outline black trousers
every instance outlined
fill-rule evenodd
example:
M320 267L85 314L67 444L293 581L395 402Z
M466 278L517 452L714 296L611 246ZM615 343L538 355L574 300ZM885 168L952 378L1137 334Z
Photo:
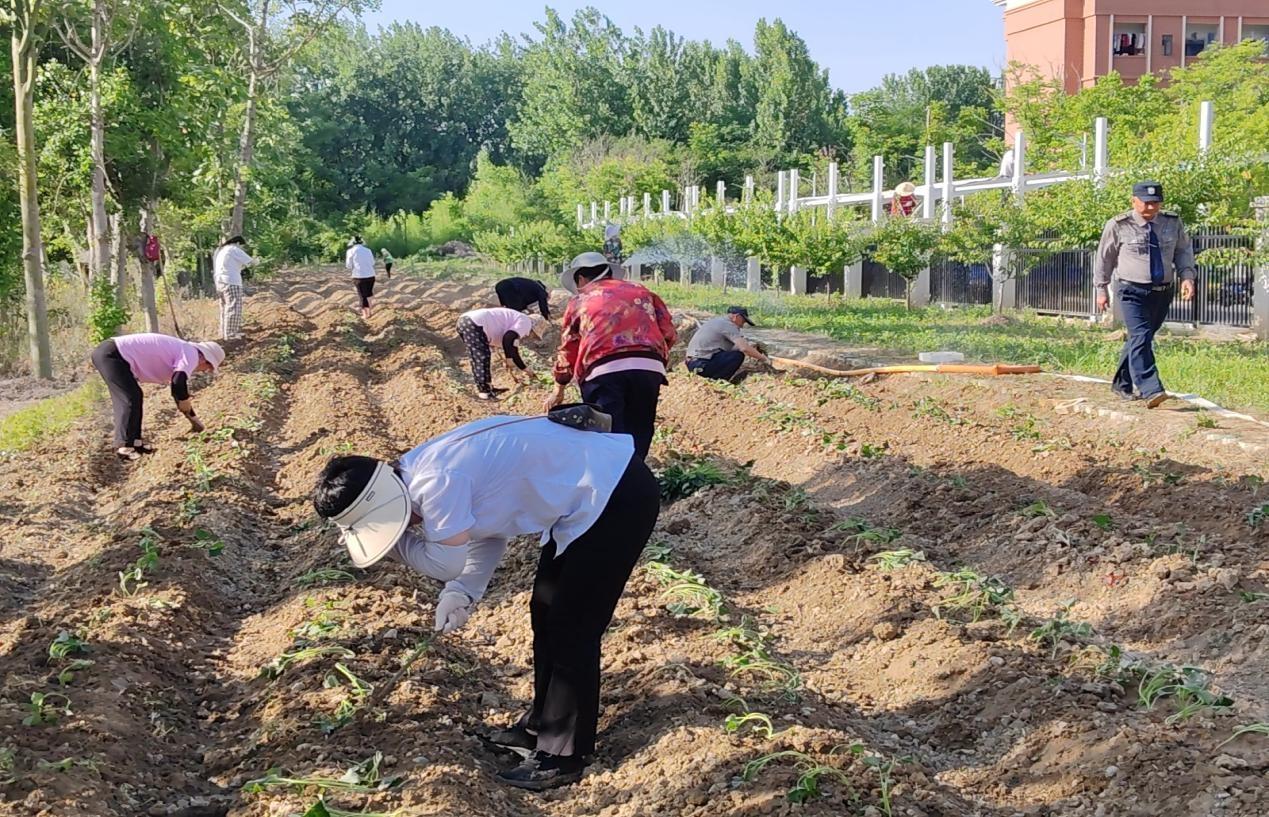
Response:
M735 375L743 363L745 354L738 350L716 351L710 358L687 360L686 367L692 372L710 379L728 380Z
M1130 395L1135 385L1139 396L1148 397L1164 391L1156 366L1153 345L1155 335L1165 322L1175 291L1175 287L1156 290L1149 286L1121 281L1117 291L1126 331L1126 339L1121 352L1119 365L1112 381L1112 389Z
M660 388L667 382L663 374L649 371L634 370L614 372L590 379L581 384L580 389L583 401L598 405L602 411L613 416L613 433L629 434L633 437L636 456L641 460L647 457L653 437Z
M107 339L98 345L91 354L92 363L106 383L111 399L114 418L114 440L116 447L131 446L142 436L143 392L128 363L119 352L114 339Z
M365 278L355 278L354 280L362 308L369 307L369 300L373 295L376 278L373 276Z
M491 347L483 329L468 317L462 316L457 323L457 330L467 349L470 359L473 378L478 392L491 392Z
M533 634L534 698L531 710L521 719L521 725L537 733L537 750L556 755L580 757L594 752L599 712L601 641L627 581L656 523L660 506L658 482L641 459L633 457L595 525L568 546L564 554L557 558L554 540L542 548L530 604Z

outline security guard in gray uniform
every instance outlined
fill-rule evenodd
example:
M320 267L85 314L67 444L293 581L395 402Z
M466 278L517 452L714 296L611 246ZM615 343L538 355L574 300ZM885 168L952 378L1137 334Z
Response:
M1154 336L1164 322L1173 298L1177 277L1181 280L1180 293L1183 300L1193 299L1195 292L1196 267L1191 241L1178 215L1160 211L1164 191L1159 183L1148 181L1135 184L1133 188L1132 209L1109 220L1105 225L1095 257L1096 308L1100 312L1108 306L1108 286L1113 274L1119 281L1116 296L1120 304L1127 335L1111 388L1123 399L1144 399L1148 408L1156 408L1168 398L1157 372L1153 347Z

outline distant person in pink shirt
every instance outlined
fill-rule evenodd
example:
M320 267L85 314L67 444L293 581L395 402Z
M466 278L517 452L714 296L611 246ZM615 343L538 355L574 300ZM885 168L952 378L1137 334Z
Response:
M194 413L188 387L188 377L197 372L216 371L226 356L221 346L213 341L191 342L160 333L139 333L109 338L95 348L91 357L94 366L106 382L114 410L114 439L117 457L125 461L137 460L141 454L154 451L142 438L143 393L139 383L168 384L178 408L189 420L193 431L202 431L204 426Z
M531 316L502 306L468 311L460 316L457 326L457 330L469 353L473 377L479 399L492 400L501 389L495 389L491 382L491 349L496 344L501 346L508 372L518 383L522 375L527 383L533 376L519 353L517 341L530 335L541 340L548 325L546 320L539 316Z

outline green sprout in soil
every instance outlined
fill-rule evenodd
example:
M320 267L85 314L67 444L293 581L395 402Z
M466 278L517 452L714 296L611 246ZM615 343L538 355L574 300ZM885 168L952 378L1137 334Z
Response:
M1099 528L1104 531L1108 531L1114 527L1113 519L1108 514L1098 514L1091 517L1091 521Z
M48 653L50 661L60 661L74 654L87 653L87 642L81 639L77 634L64 630L49 644Z
M1237 727L1232 733L1230 737L1217 746L1218 749L1242 736L1246 734L1256 734L1269 736L1269 723L1263 722L1253 723Z
M30 726L38 726L56 723L60 717L73 715L69 698L61 693L52 693L32 692L28 703L22 704L22 709L27 712L22 721L23 725Z
M692 457L684 457L671 463L658 474L662 498L666 503L687 497L710 485L723 484L729 481L725 473L714 462Z
M264 793L274 788L289 788L301 792L312 787L322 792L331 791L358 794L365 794L383 791L398 785L401 781L400 777L384 778L381 773L382 753L377 752L369 758L348 768L340 778L307 777L290 777L278 768L271 769L263 777L252 780L243 785L242 790L247 793Z
M1076 642L1089 637L1093 634L1093 627L1088 623L1071 621L1069 617L1070 611L1075 602L1071 600L1063 604L1053 617L1031 631L1030 638L1050 647L1050 657L1055 658L1062 643L1069 641Z
M1183 481L1183 475L1172 472L1156 469L1141 463L1133 464L1133 472L1142 479L1143 487L1149 487L1153 485L1167 485L1171 486L1179 484Z
M1257 528L1264 524L1266 520L1269 520L1269 503L1264 503L1251 509L1246 516L1247 523L1250 527Z
M1269 601L1269 592L1249 591L1239 591L1239 596L1242 601L1246 603L1255 603L1265 601Z
M303 588L328 585L354 581L355 577L347 571L333 568L323 568L310 571L298 577L295 581L296 586Z
M901 536L901 532L897 528L889 527L874 527L864 519L859 517L850 517L830 527L829 532L844 531L853 539L857 547L867 543L884 545L893 542Z
M16 782L18 778L16 770L17 760L16 750L8 746L0 746L0 786L6 786Z
M859 453L860 457L867 460L876 459L885 456L889 447L888 443L884 442L879 445L874 445L867 443L861 443Z
M913 404L913 417L917 419L927 417L952 426L964 425L968 422L962 418L952 415L933 398L927 396L921 398Z
M338 808L327 803L322 798L316 802L305 811L302 817L399 817L402 813L400 809L389 812L352 811Z
M131 567L124 571L120 571L118 585L121 595L128 597L135 596L138 591L149 585L144 577L157 566L159 557L158 536L153 530L147 528L142 531L143 535L139 545L142 551L142 555Z
M878 775L878 787L880 794L880 812L887 817L893 817L893 792L895 785L893 774L895 768L905 762L909 758L887 758L879 754L867 752L862 743L856 742L849 745L849 750L853 756L858 758Z
M343 659L355 657L355 653L342 646L327 645L300 649L282 653L261 669L261 675L270 679L275 679L279 677L290 667L314 658L329 656L336 656Z
M924 562L926 558L924 552L907 548L880 552L870 557L870 561L875 562L878 569L884 572L891 572L914 562Z
M56 677L59 686L64 687L68 686L74 679L75 673L93 666L95 662L85 659L73 659L70 663L60 669Z
M202 441L196 438L186 443L186 459L193 473L196 489L201 493L206 493L211 490L212 485L219 472L207 462Z
M187 524L203 512L199 498L191 492L187 490L183 499L178 507L179 518L182 524Z
M364 682L343 664L336 662L335 671L327 674L322 685L329 689L340 688L346 683L350 689L342 698L331 716L320 716L318 722L324 734L330 734L351 721L367 700L373 689L370 685ZM377 774L377 762L374 768Z
M203 550L209 557L215 557L220 555L223 551L225 547L225 543L209 531L200 528L194 532L194 540L192 547Z
M1048 504L1042 500L1038 500L1023 508L1020 512L1021 515L1028 518L1047 517L1051 518L1057 515Z
M1209 688L1209 680L1203 671L1194 667L1180 667L1163 666L1144 674L1138 686L1139 703L1145 710L1152 710L1159 700L1168 697L1174 698L1182 707L1164 721L1168 724L1179 723L1204 710L1230 707L1233 703L1232 699L1212 692Z
M1216 420L1209 412L1203 410L1199 410L1196 415L1195 422L1197 428L1204 429L1214 429L1218 427Z
M774 733L774 726L770 716L760 712L746 712L741 714L728 714L724 722L724 730L729 734L735 734L748 725L754 734L759 735L765 739L770 739Z
M935 588L948 588L952 591L951 595L941 600L934 608L935 615L939 617L942 609L969 612L971 621L977 621L987 612L1001 608L1013 599L1013 590L997 577L985 577L970 569L962 569L957 571L937 574L933 582Z
M714 636L719 640L729 642L737 651L723 659L722 663L736 677L752 676L758 679L763 689L770 691L780 691L788 698L796 698L803 684L801 676L795 668L773 656L770 650L771 636L760 628L747 616L743 616L739 624L718 630Z
M644 555L649 562L665 562L671 553L672 547L668 541L662 540L657 540L647 545L644 550Z
M70 756L57 761L37 760L36 767L39 771L65 774L76 768L86 769L100 779L100 771L99 764L95 759Z
M793 750L784 750L762 756L748 762L742 771L742 779L747 782L752 781L768 765L778 762L792 762L798 775L793 786L786 793L787 799L794 803L805 803L823 795L822 782L835 780L848 787L850 782L846 774L839 768L823 764L808 754Z

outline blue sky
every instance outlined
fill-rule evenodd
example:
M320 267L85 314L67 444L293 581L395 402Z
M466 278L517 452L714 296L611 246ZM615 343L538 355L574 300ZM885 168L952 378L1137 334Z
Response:
M549 4L567 17L576 9L593 4L625 30L663 25L681 36L721 43L732 37L750 48L754 23L760 18L781 18L807 41L812 57L829 70L832 84L852 93L874 86L883 75L935 64L961 63L987 67L996 74L1003 65L1004 45L1001 9L988 0L811 0L704 2L697 0L641 0L637 2L556 2ZM437 2L414 0L383 0L381 10L366 17L370 30L398 19L443 27L478 44L489 40L503 31L515 34L532 31L532 22L542 19L545 5L521 0L464 0Z

